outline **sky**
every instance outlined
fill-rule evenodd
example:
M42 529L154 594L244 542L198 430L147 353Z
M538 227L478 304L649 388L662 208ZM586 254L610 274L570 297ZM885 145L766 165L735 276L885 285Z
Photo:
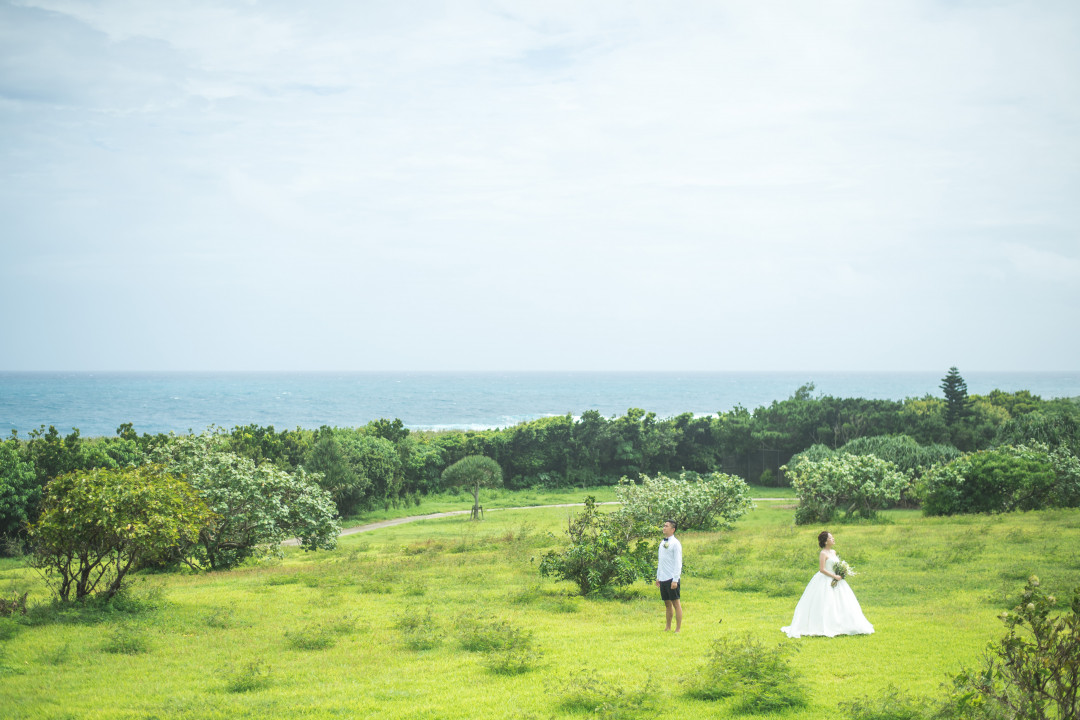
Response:
M1080 3L915 0L868 2L738 0L454 1L0 0L0 370L865 370L1080 371Z

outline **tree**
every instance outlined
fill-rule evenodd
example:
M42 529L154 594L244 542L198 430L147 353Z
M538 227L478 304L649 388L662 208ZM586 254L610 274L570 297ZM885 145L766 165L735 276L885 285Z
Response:
M18 440L13 439L6 441L0 441L0 539L5 537L14 539L24 534L32 518L36 517L42 489L36 479L32 464L24 461L19 453Z
M339 515L346 517L353 514L364 501L371 484L370 479L357 471L359 459L351 447L345 447L337 438L331 428L324 426L318 431L317 439L304 458L304 468L320 475L319 485L325 490L329 492L336 505Z
M568 518L566 532L571 544L563 551L549 551L540 560L540 574L576 583L581 595L606 594L613 587L631 584L638 579L646 581L656 566L657 545L644 539L655 532L655 528L636 523L631 516L620 513L603 514L596 511L596 500L590 495L585 501L585 507L580 516Z
M620 511L630 517L631 523L658 527L668 520L675 520L680 530L701 530L730 529L735 521L753 506L746 483L740 477L719 473L703 476L690 472L682 472L677 478L659 475L654 478L644 476L640 485L623 478L615 494L623 504Z
M613 587L629 585L638 579L648 579L655 568L656 544L643 539L648 535L655 532L655 528L634 523L631 517L623 513L602 514L596 509L594 497L588 496L582 514L568 520L567 534L571 545L562 551L549 551L542 557L539 567L540 576L551 576L576 583L582 596L610 592Z
M942 380L940 387L943 392L946 403L945 420L948 427L952 428L968 415L970 402L966 385L957 368L953 365Z
M1045 444L1031 447L1000 446L994 449L965 454L943 465L935 466L921 477L918 490L925 515L946 515L987 512L1009 512L1017 510L1030 510L1053 506L1058 502L1070 502L1074 494L1062 486L1059 491L1055 467ZM1063 474L1062 481L1067 482L1067 463L1059 462Z
M845 444L837 451L854 455L872 455L895 464L900 471L909 471L918 477L934 465L946 463L957 457L962 453L952 445L940 444L921 445L913 438L906 435L881 435L855 439Z
M99 469L69 473L48 483L40 517L31 529L33 565L40 570L62 600L81 600L96 593L109 600L120 590L128 573L140 563L160 560L180 547L195 540L201 527L211 519L211 513L189 485L157 465L116 469Z
M471 515L473 520L479 519L479 491L481 487L496 487L502 484L502 472L500 466L493 459L480 455L468 455L445 469L442 474L442 479L444 486L471 486L474 497L474 503Z
M158 457L169 470L186 478L214 513L210 521L202 527L195 542L184 548L183 560L194 569L224 569L233 567L254 554L260 545L275 548L288 537L297 537L304 549L333 549L340 527L336 519L336 509L330 495L317 485L318 476L310 476L302 467L292 474L266 463L256 466L253 461L223 449L219 437L212 435L176 436L169 445L159 450Z
M792 467L781 468L788 476L800 500L795 517L796 524L830 521L839 509L848 517L857 515L865 518L873 518L877 512L888 504L898 502L911 483L910 475L899 471L894 464L871 455L858 456L839 452L835 456L816 461L805 460Z

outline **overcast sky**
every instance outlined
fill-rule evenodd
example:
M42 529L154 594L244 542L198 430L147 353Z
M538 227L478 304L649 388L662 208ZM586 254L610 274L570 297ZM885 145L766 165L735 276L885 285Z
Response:
M1033 2L501 1L484 2L0 0L0 370L946 370L1079 370L1080 343L1080 2Z

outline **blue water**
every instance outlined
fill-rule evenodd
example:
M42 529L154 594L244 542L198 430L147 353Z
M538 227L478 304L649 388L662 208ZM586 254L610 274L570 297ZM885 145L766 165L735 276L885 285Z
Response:
M42 425L55 425L63 434L78 427L84 436L112 436L121 423L132 422L139 433L203 431L209 426L272 425L279 429L360 426L375 418L399 419L414 429L474 429L507 426L539 417L596 410L605 416L623 415L630 407L640 407L666 417L685 412L706 415L741 405L751 410L788 397L804 383L814 382L815 394L897 400L941 393L939 387L944 372L875 373L762 373L742 372L706 373L24 373L0 372L0 432L18 431L21 436ZM1052 373L971 373L963 375L972 394L1026 389L1044 398L1080 396L1080 372Z

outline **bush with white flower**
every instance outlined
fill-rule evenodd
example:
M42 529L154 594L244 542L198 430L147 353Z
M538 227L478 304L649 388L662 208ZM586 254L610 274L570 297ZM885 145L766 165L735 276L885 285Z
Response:
M800 499L795 518L796 524L827 522L835 518L840 511L847 518L855 517L874 518L879 510L898 501L903 493L912 486L911 474L899 470L894 463L869 455L858 456L842 453L832 457L816 461L804 461L793 467L782 467Z
M615 492L622 504L621 512L631 518L632 524L643 524L658 527L668 520L676 520L679 530L707 530L730 529L735 521L753 507L746 482L737 476L717 472L707 475L683 471L678 477L659 475L655 477L642 476L641 482L636 483L624 477Z

